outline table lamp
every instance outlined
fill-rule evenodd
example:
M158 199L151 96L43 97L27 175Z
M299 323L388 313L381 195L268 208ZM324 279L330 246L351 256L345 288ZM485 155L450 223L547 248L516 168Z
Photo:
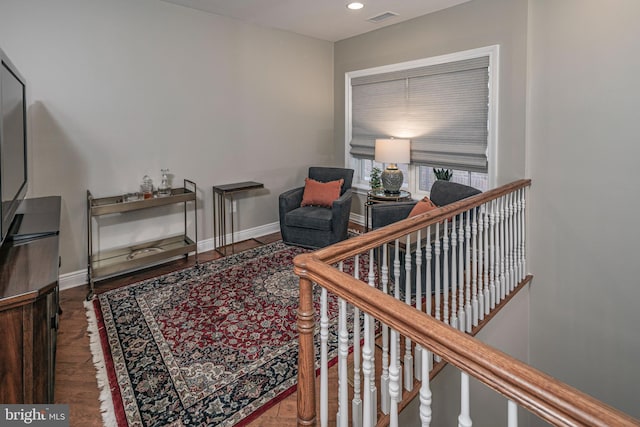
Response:
M403 172L397 168L397 163L410 163L410 140L402 139L376 139L375 144L375 161L381 163L387 163L386 169L382 172L381 177L382 183L385 193L390 194L399 194L403 181Z

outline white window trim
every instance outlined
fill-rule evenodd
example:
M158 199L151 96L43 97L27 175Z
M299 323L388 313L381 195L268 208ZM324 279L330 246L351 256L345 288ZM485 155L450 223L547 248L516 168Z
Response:
M489 188L495 188L497 180L497 163L498 131L499 73L499 44L422 59L358 70L345 73L345 165L352 168L356 169L357 160L350 155L350 142L352 138L352 92L351 79L359 77L397 71L469 59L485 56L489 56L489 100L487 154L488 168L487 174ZM409 190L415 198L427 193L418 191L419 169L416 165L409 165L410 180ZM358 192L363 192L369 189L367 182L359 179L359 171L356 172L352 186Z

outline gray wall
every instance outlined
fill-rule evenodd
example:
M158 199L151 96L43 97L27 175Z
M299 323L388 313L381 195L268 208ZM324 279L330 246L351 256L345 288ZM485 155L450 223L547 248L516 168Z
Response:
M344 74L350 71L430 57L496 44L500 45L500 68L498 148L498 185L523 177L525 166L525 137L526 39L527 0L475 0L451 8L335 43L335 70L334 98L335 124L334 139L343 143L336 155L344 155ZM363 199L353 205L353 212L361 212Z
M185 177L199 184L199 240L212 238L212 185L253 179L264 183L266 188L238 201L241 214L236 220L236 230L245 230L277 222L277 195L284 190L303 184L309 164L343 164L333 149L333 44L281 31L273 30L155 0L3 0L0 4L0 45L28 80L30 104L29 197L58 194L63 198L61 251L63 273L83 270L86 265L86 189L101 197L137 190L143 175L148 174L159 184L161 167L170 169L177 187ZM105 225L114 231L102 232L101 243L105 246L124 244L128 238L140 240L167 232L179 232L181 222L144 221L144 214L136 214L121 227L106 221Z
M516 178L532 177L529 206L528 269L534 276L531 291L529 362L534 366L636 417L640 417L640 368L640 335L635 332L640 316L637 305L640 300L638 242L640 235L635 224L640 202L637 197L640 169L634 164L640 156L639 129L640 90L640 25L640 3L636 0L617 0L609 2L574 0L475 0L456 7L336 43L335 52L335 140L344 140L344 72L427 57L498 43L501 47L498 180L501 184ZM360 203L354 205L354 212L362 208Z
M640 84L638 78L640 74L640 3L636 0L616 0L605 2L594 0L532 0L530 20L530 62L528 164L533 183L530 195L529 269L535 276L531 289L531 363L558 378L636 417L640 417L640 335L637 328L640 323L640 264L638 260L638 226L640 170L636 164L640 154Z

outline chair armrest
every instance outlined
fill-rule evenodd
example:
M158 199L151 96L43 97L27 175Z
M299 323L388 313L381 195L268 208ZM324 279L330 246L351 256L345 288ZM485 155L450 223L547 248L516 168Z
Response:
M336 200L332 204L332 219L334 223L334 228L336 224L341 229L340 225L348 226L348 224L352 203L352 191L348 189Z
M347 190L337 199L332 203L332 210L335 211L336 209L340 210L346 208L344 207L348 208L349 212L350 212L351 207L352 193L350 189Z
M279 209L281 214L284 214L296 208L300 207L303 197L304 187L298 187L280 194L279 197Z
M371 221L372 229L377 229L401 220L406 219L417 202L415 201L410 201L406 202L383 203L370 205L371 213Z

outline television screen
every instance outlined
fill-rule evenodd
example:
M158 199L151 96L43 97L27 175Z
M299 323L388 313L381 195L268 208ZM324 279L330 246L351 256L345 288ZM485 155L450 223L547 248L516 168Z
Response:
M1 63L0 70L0 110L1 114L0 129L0 194L1 198L0 227L0 242L5 240L17 209L26 192L27 183L26 154L27 147L26 136L26 102L25 81L4 53L0 50Z

